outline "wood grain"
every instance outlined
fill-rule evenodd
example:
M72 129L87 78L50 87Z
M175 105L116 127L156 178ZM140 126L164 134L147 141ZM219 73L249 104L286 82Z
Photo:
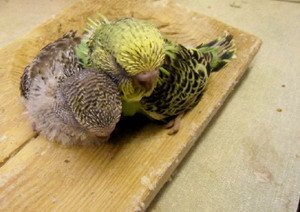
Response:
M90 0L77 3L70 8L40 26L23 38L0 50L0 99L1 103L0 110L0 159L3 163L0 169L0 208L14 210L35 210L39 209L56 210L79 210L138 211L146 208L181 160L192 146L206 126L246 71L247 67L257 52L261 44L260 39L205 16L189 11L171 1L116 1L103 1ZM49 142L41 136L36 137L32 130L19 98L19 79L24 68L44 45L54 40L69 30L74 29L82 32L86 18L90 16L94 16L96 12L100 12L110 18L134 16L154 23L168 38L190 46L205 42L219 35L225 30L233 34L237 44L237 58L233 61L222 71L212 76L206 92L198 106L184 116L181 130L174 136L168 136L163 127L139 117L124 121L108 144L104 144L98 148L66 148Z

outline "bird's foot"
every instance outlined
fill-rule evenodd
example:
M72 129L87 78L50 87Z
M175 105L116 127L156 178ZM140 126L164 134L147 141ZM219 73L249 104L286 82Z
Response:
M175 122L175 118L171 120L165 125L166 130L167 129L169 129L173 127Z
M173 119L167 123L165 127L168 129L169 129L168 134L168 135L172 135L177 133L179 131L180 127L181 120L184 114L185 113L182 113L180 114Z

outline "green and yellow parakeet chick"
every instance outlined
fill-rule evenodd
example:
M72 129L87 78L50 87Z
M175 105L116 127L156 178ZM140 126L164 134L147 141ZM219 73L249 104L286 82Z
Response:
M167 125L167 127L171 128L169 134L175 133L179 130L180 120L184 112L196 106L200 100L209 78L210 74L219 70L235 55L235 45L231 35L225 32L225 35L206 44L203 44L195 48L188 48L170 41L166 41L166 55L164 63L160 69L159 79L157 85L151 95L143 98L138 102L127 102L123 103L123 113L126 115L132 115L137 112L141 112L156 120L170 121Z
M159 69L163 62L165 54L164 47L165 43L160 31L148 22L132 18L125 18L113 21L109 21L102 16L102 20L98 21L89 20L89 25L84 35L80 45L76 48L76 53L85 67L93 67L110 74L118 79L119 89L124 101L140 101L142 97L150 95L155 87L158 79Z
M95 144L107 140L110 136L120 118L122 110L122 103L117 84L115 84L113 79L105 73L90 69L83 69L79 63L79 61L75 54L75 48L80 42L80 38L75 36L75 32L72 31L43 48L36 57L25 69L21 79L20 85L21 95L28 114L33 124L34 130L45 136L49 139L67 145L82 145Z

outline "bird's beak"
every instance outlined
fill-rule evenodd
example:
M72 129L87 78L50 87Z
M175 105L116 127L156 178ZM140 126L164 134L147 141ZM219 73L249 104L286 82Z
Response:
M91 133L95 136L99 138L109 138L110 135L113 131L115 127L115 124L112 125L114 126L105 127L100 129L94 130L90 130Z
M141 87L148 91L152 88L159 74L159 71L157 70L153 70L155 71L143 72L138 74L133 77L133 83L139 87Z
M93 134L95 135L95 136L100 138L104 138L110 135L110 133L104 132L98 132Z

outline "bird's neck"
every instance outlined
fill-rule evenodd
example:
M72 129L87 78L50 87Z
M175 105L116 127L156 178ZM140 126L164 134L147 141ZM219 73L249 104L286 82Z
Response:
M153 91L155 87L155 85L153 85L153 88L149 90L148 91L139 87L135 87L131 79L124 79L120 82L119 86L119 90L121 91L122 98L124 101L131 102L136 102L140 101L143 97L147 97L150 96Z

